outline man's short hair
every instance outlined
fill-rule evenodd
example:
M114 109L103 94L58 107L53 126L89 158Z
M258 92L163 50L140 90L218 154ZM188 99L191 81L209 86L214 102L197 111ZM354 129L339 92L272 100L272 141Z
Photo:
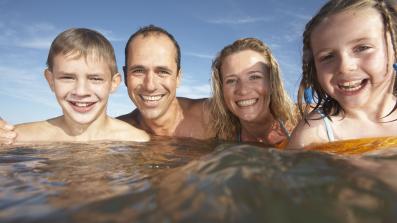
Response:
M172 35L164 29L160 27L153 25L150 25L142 27L140 29L131 35L126 44L125 49L125 66L127 66L128 56L128 50L129 46L132 41L136 36L141 35L144 37L155 34L160 35L162 34L168 37L173 43L176 49L176 56L175 60L177 64L177 71L179 71L181 66L180 67L181 59L180 46Z

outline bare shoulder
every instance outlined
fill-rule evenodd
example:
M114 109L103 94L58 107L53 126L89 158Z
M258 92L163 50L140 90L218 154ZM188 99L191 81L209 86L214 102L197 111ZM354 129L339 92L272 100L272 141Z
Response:
M139 111L140 110L136 109L130 113L123 115L117 117L117 119L125 122L136 127L138 126L138 120L137 122L138 118Z
M305 120L301 120L293 131L287 148L294 149L303 148L311 144L318 143L324 143L328 142L327 134L326 131L323 120L317 112L312 112L308 118L308 122L305 122Z
M45 121L41 121L28 123L19 124L15 126L15 131L17 134L16 142L23 142L46 141L50 141L54 139L53 135L58 130L51 124L50 124L49 120Z
M145 142L149 141L150 140L150 136L144 131L133 126L123 121L117 119L111 118L110 119L110 124L111 128L109 128L109 132L111 136L112 140L128 141Z
M196 119L198 118L199 120L207 122L209 118L209 113L210 115L209 108L210 104L208 98L194 99L185 98L181 97L178 97L178 100L185 114L189 114L187 115Z

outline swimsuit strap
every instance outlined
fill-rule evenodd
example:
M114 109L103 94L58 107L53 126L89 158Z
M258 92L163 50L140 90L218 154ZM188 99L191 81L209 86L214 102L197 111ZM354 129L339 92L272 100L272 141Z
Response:
M283 121L281 120L279 120L279 123L281 128L286 136L287 136L288 140L291 138L291 135L285 125Z
M329 118L325 116L323 112L319 110L316 111L319 113L323 120L327 134L329 142L335 141L334 135L333 132L331 125L330 119Z

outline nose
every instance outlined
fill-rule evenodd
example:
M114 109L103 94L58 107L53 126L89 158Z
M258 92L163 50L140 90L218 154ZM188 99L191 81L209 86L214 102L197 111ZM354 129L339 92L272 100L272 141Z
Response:
M248 83L245 83L247 82L243 80L239 80L236 85L236 94L241 95L245 95L249 91L249 87L250 88Z
M346 74L356 70L357 68L357 63L356 58L346 53L340 56L338 67L339 71L339 73L344 74Z
M89 95L88 82L86 80L80 79L75 82L75 86L74 91L73 90L74 95L79 96L84 96Z
M148 72L144 79L143 85L146 91L155 91L156 89L156 76L154 72L150 71L151 72Z

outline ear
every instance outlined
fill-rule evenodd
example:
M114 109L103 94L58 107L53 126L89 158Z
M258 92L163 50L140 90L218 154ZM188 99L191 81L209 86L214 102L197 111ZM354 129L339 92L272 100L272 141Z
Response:
M111 82L111 88L110 93L111 93L115 92L121 81L121 75L118 73L117 73L113 75Z
M52 72L51 72L48 68L44 70L44 75L49 85L49 86L54 93L54 76Z
M177 77L177 83L176 87L180 87L179 86L182 80L182 75L183 73L181 68L178 72Z
M127 68L124 64L123 68L124 80L125 87L126 85L128 88L127 83Z

